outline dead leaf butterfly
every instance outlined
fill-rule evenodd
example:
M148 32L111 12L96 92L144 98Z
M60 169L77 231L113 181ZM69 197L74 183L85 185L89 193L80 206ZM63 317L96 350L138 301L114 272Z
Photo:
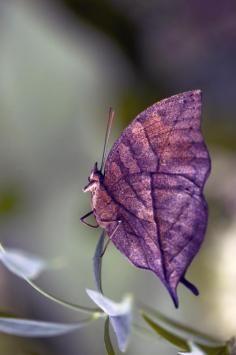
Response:
M153 271L160 279L169 291L176 307L178 307L177 286L180 281L196 295L199 293L195 286L185 279L185 274L189 265L201 246L206 229L208 216L207 204L203 195L203 188L210 171L210 158L201 133L201 90L196 90L179 94L155 103L137 116L123 132L114 145L106 159L106 150L108 138L114 116L114 111L110 110L102 161L100 169L95 165L90 175L88 185L84 188L84 192L90 191L92 195L92 211L80 219L85 223L84 219L93 213L99 226L105 230L109 238L119 250L123 254L137 267Z

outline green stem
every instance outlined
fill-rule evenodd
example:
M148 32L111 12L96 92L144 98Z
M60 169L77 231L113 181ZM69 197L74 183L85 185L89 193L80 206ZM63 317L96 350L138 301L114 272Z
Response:
M70 303L58 298L47 292L43 290L32 281L28 279L25 279L26 282L38 292L44 296L45 297L67 308L77 311L89 314L93 314L95 318L97 318L103 316L104 312L102 311L98 308L93 308L81 306L77 304Z
M81 312L88 314L93 314L92 319L96 319L104 315L104 312L98 308L93 308L80 306L80 305L67 302L61 299L57 298L51 294L43 290L32 281L28 278L26 277L24 278L23 278L29 285L42 295L47 298L65 307L76 311ZM4 248L0 242L0 252L6 253L4 252L6 252Z

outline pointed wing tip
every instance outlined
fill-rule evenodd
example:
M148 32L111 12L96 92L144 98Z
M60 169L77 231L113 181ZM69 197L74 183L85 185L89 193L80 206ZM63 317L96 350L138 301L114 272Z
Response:
M170 285L166 285L166 287L173 301L174 305L176 309L179 308L179 302L177 294L177 287L172 289ZM180 282L187 288L196 296L200 295L199 294L199 291L195 285L194 285L183 277L182 277L179 282Z
M171 293L171 297L173 301L175 308L178 309L179 307L179 302L178 297L176 293L176 292L172 294Z
M174 289L169 286L171 285L166 285L166 287L173 301L174 305L176 309L179 308L179 302L177 294L176 288Z
M202 95L202 90L200 89L193 89L195 90L191 90L184 92L182 93L185 94L183 93L188 94Z
M175 94L162 100L156 103L158 104L167 102L171 101L178 102L178 101L182 103L185 99L192 98L193 100L193 102L197 102L201 104L202 100L202 90L200 89L194 89L196 90L191 90Z
M178 309L179 307L179 302L178 297L172 297L172 299L174 303L175 308Z
M193 90L187 91L180 94L181 95L194 96L199 98L199 101L201 101L202 97L202 90L200 89L195 89Z
M203 100L202 99L202 94L203 96L202 91L201 89L195 89L197 90L193 90L192 92L195 96L199 97L199 101Z
M200 89L196 89L191 92L197 95L202 95L202 90Z

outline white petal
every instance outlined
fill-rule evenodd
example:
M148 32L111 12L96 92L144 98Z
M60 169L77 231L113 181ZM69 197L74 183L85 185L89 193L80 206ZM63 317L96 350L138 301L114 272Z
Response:
M132 300L130 296L125 297L121 303L117 303L104 296L100 293L96 291L86 289L87 292L90 298L109 316L111 324L116 335L119 348L123 353L126 350L128 343L131 331L132 311Z
M16 275L24 279L34 279L39 276L39 274L47 268L47 263L39 257L30 254L20 250L15 249L5 248L6 249L1 249L0 254L0 260L4 265L7 269Z
M132 305L132 301L130 296L126 296L123 300L123 301L119 303L115 302L104 296L99 292L93 290L87 289L86 290L86 291L89 296L104 312L110 316L118 316L132 312L131 311Z
M69 324L57 323L38 321L23 319L8 318L0 317L0 331L9 334L18 336L29 337L47 337L56 336L68 333L76 330L82 327L87 325L90 321L85 321L80 323L74 324Z
M128 313L123 315L114 317L110 317L111 324L116 335L119 348L122 352L125 352L127 348L131 332L131 320L132 316L131 313Z

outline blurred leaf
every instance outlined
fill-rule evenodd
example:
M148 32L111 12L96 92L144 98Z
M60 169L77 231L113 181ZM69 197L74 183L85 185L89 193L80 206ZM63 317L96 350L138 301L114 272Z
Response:
M210 347L201 344L197 344L200 349L203 350L204 354L211 355L229 355L232 353L230 353L226 344L222 346L216 347ZM233 355L233 353L231 354Z
M109 317L107 317L105 321L104 332L104 339L106 350L108 355L115 355L115 351L114 351L110 337L109 328Z
M222 343L222 342L215 338L209 335L185 325L174 320L164 315L160 312L156 310L151 308L148 306L142 305L142 309L146 311L144 312L149 314L154 318L155 318L173 328L184 333L189 336L190 335L197 338L198 341L202 340L208 342L215 343L213 344L218 344Z
M191 352L187 353L185 352L183 353L179 352L179 354L183 354L200 355L230 355L227 345L226 345L219 347L209 347L204 345L196 344L192 343L194 342L189 342L190 348L191 348Z
M89 324L93 319L93 317L79 323L71 324L56 323L30 320L0 317L0 331L4 333L18 336L27 337L47 337L56 336L68 333L79 329Z
M42 259L34 255L25 252L20 250L7 248L1 248L0 253L0 260L4 265L7 269L19 277L25 279L29 279L31 280L37 278L41 272L47 268L47 263Z
M118 303L115 302L102 295L102 294L96 291L90 290L86 290L91 299L110 317L110 321L117 338L119 349L123 352L126 350L131 331L131 313L132 307L131 302L131 297L127 296L122 302Z
M95 252L93 259L93 269L95 280L96 286L99 292L103 293L102 290L101 272L102 262L102 257L101 257L103 250L105 235L105 231L103 230L96 247Z
M77 1L71 0L60 0L65 6L73 12L73 19L75 19L75 14L80 17L85 21L91 24L111 38L115 43L119 45L132 61L136 62L140 58L137 54L138 46L137 48L135 37L136 32L134 24L117 8L114 7L110 1L104 0L81 0Z
M189 344L191 348L190 352L183 352L185 353L179 352L178 354L184 355L184 354L188 355L186 354L197 355L204 355L206 354L193 343L189 343Z
M227 344L223 344L219 346L214 345L210 346L196 342L190 342L186 334L186 337L181 337L178 335L176 335L174 331L172 332L164 328L155 322L150 318L143 311L142 315L144 319L150 326L154 330L162 337L185 352L182 354L191 354L196 355L200 354L213 355L229 355ZM177 322L173 321L176 325L176 329L178 331ZM172 323L172 320L168 319L170 324Z
M7 318L20 318L14 314L13 313L0 310L0 317Z
M5 187L3 191L1 187L0 196L0 216L3 215L5 216L6 215L13 212L16 208L19 202L20 198L18 191L13 187Z
M188 351L191 349L190 348L187 341L183 338L178 336L171 332L165 329L158 324L153 321L148 315L143 312L142 311L142 316L146 323L157 333L163 338L175 346L179 349L184 351Z

